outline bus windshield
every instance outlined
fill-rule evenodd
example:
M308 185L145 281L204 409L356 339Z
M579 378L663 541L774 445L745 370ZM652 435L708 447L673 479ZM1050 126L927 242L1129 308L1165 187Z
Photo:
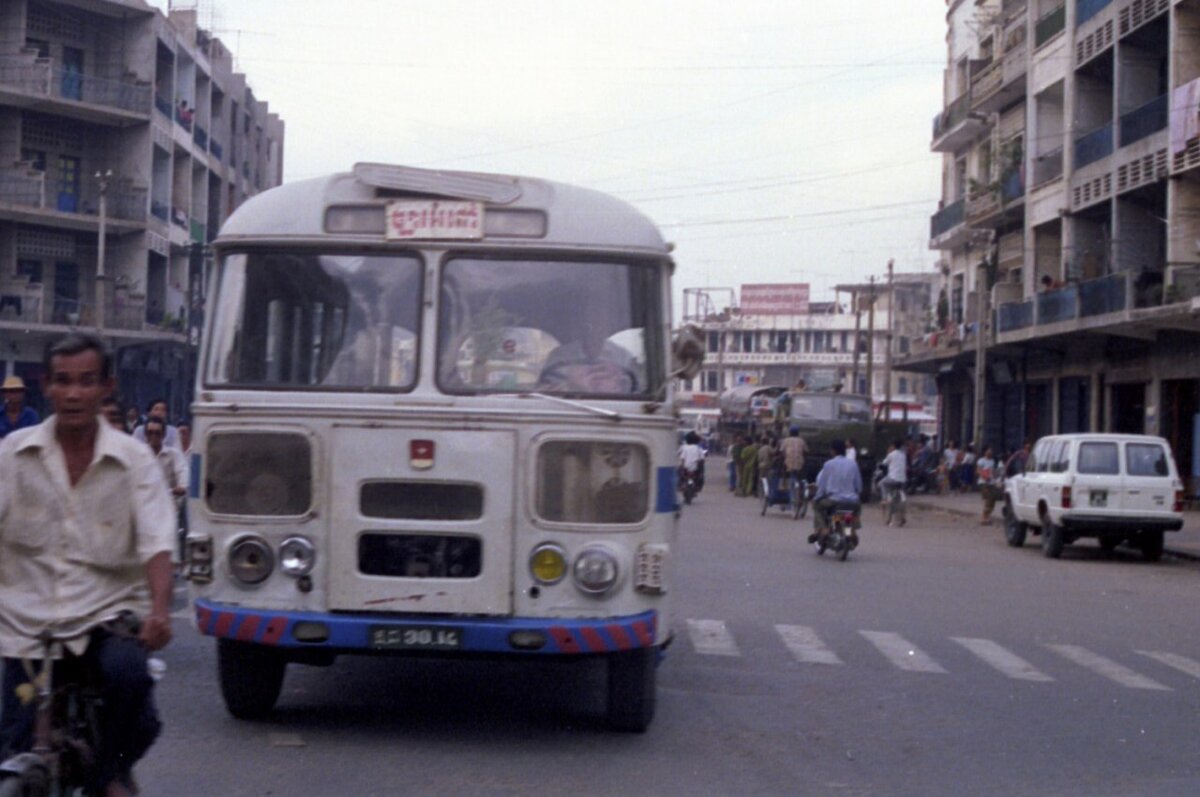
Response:
M662 386L664 363L650 353L659 351L662 324L657 274L652 267L608 262L468 257L461 255L445 262L440 288L437 380L442 391L453 393L531 391L590 396L650 394Z
M412 256L395 254L257 253L231 255L225 259L217 292L218 299L207 368L207 384L306 389L408 390L414 386L422 290L420 261Z

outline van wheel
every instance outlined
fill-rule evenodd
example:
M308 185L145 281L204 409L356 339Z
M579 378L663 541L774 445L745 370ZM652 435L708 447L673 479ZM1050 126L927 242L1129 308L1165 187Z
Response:
M642 648L610 655L608 659L607 722L610 729L619 731L644 732L652 721L656 706L656 676L658 648Z
M1061 525L1054 524L1047 515L1043 518L1042 537L1042 548L1045 558L1057 559L1061 556L1065 542L1063 529Z
M280 693L287 663L285 658L276 651L265 647L226 639L218 639L218 667L221 692L227 709L231 715L239 719L256 719L264 717L272 711Z
M1154 532L1144 532L1141 536L1140 545L1144 559L1149 562L1156 562L1160 560L1164 549L1164 532L1160 531Z
M1022 547L1025 542L1028 529L1027 524L1018 520L1017 519L1010 503L1006 502L1004 510L1004 531L1007 544L1012 547Z

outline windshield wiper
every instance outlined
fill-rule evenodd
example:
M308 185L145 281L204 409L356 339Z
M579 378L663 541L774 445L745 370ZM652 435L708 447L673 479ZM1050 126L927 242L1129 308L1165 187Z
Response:
M620 421L623 416L618 412L594 406L578 401L538 392L521 392L523 393L499 394L493 394L501 397L530 398L541 399L571 407L602 416L614 421Z

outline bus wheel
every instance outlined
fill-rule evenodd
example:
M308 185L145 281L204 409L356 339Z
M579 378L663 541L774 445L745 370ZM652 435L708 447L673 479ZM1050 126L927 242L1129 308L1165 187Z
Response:
M608 680L607 723L610 729L621 731L645 732L654 716L656 704L656 672L658 652L656 648L643 648L610 655L607 662Z
M276 651L259 646L226 639L218 639L218 666L221 691L227 709L232 716L241 719L256 719L271 713L280 693L287 661Z

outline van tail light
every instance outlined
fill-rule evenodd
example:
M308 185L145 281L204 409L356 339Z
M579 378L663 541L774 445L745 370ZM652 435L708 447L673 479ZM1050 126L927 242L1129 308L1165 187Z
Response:
M1183 490L1175 490L1174 495L1173 512L1183 512L1184 496Z
M1070 509L1072 504L1071 491L1071 487L1064 485L1061 489L1061 507L1064 509Z

